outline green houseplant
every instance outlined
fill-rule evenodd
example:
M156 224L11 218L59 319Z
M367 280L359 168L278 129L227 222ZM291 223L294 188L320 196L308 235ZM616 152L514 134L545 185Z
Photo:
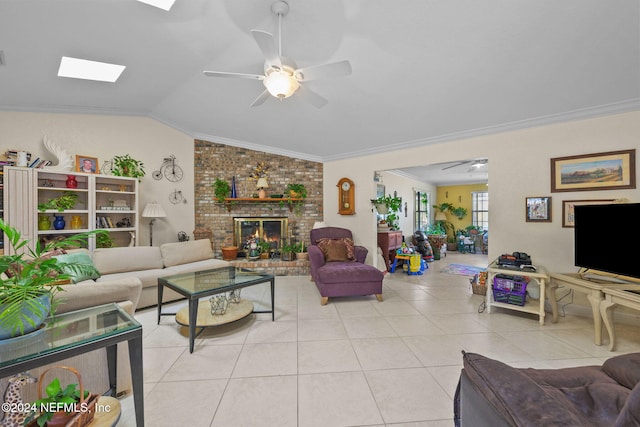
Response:
M69 384L63 389L58 378L55 378L52 382L47 385L45 389L46 396L35 401L34 404L37 408L47 408L49 409L38 413L37 418L34 414L32 417L36 419L38 426L42 427L46 425L49 426L54 423L59 419L61 424L56 425L65 425L75 414L74 412L68 413L61 411L54 411L53 408L72 407L75 405L78 411L82 411L81 401L88 399L90 395L89 391L83 390L84 397L81 397L81 392L78 388L78 384Z
M49 210L56 210L62 212L65 210L72 209L76 205L78 197L77 193L70 191L64 191L60 196L52 199L45 203L38 204L38 210L42 212Z
M396 213L400 211L402 204L402 199L399 197L389 195L385 196L381 196L376 199L371 200L372 204L376 207L377 212L381 215L385 215L385 220L388 224L390 228L395 229L398 227L397 221L399 220L399 215Z
M217 200L221 203L225 201L225 198L229 197L230 192L231 188L228 182L221 179L217 177L213 185L215 195Z
M38 328L50 312L55 310L55 295L63 290L60 284L70 279L73 274L97 274L95 266L86 264L62 263L52 255L56 248L64 248L79 247L85 244L89 235L101 233L103 231L92 231L69 236L61 240L50 242L44 245L37 241L34 249L30 248L28 240L24 239L18 230L0 220L0 229L5 235L14 255L0 255L0 333L0 337L5 339L22 335Z
M452 214L460 220L461 220L465 217L466 217L468 212L466 208L462 207L455 207L450 210Z
M112 174L116 176L130 177L135 178L140 178L145 176L144 163L133 158L128 154L121 156L114 156L113 161Z
M284 261L292 261L293 259L293 254L295 250L295 245L293 244L288 243L283 245L282 250L281 259Z
M289 195L290 197L295 198L303 198L301 199L307 198L307 190L304 184L295 183L291 183L286 186L286 191Z

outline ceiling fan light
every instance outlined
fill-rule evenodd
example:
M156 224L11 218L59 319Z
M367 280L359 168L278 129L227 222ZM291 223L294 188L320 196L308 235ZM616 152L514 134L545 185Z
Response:
M299 87L298 81L289 74L283 71L273 71L263 80L263 83L269 93L273 96L282 99L290 97Z

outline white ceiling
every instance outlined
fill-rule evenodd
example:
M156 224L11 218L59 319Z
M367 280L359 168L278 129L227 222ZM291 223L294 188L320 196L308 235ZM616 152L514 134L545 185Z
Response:
M301 101L296 95L283 101L268 99L261 107L248 107L263 90L261 81L204 77L201 71L210 70L261 74L264 59L249 31L256 28L276 33L277 21L270 11L272 0L178 0L169 12L132 0L0 0L0 51L4 51L4 65L0 65L0 109L141 115L150 116L197 138L319 161L326 161L533 125L640 109L640 1L636 0L385 0L289 0L291 10L283 22L283 53L302 67L348 59L354 69L351 76L309 82L304 85L330 101L322 110ZM115 84L60 78L56 74L62 55L126 65L126 70Z

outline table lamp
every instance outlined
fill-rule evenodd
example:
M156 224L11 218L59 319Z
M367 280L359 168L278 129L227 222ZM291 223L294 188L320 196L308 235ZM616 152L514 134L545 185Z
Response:
M266 179L267 178L262 177L257 180L256 188L260 191L258 192L259 198L263 199L266 198L266 193L264 189L268 187L268 183Z
M149 202L145 207L142 214L142 217L151 218L149 223L150 229L150 246L153 246L152 241L152 230L154 222L156 218L162 218L167 216L166 213L160 204L154 201L155 202Z

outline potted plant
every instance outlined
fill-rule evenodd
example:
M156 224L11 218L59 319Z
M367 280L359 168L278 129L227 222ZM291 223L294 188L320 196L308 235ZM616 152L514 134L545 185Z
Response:
M288 193L291 198L300 198L304 199L307 198L307 190L304 184L292 183L291 183L286 186L286 191L284 192Z
M386 196L381 196L376 199L371 200L372 204L376 207L377 212L381 215L386 215L385 220L391 229L396 229L398 225L397 222L400 217L396 213L400 211L402 204L402 199L399 197L388 195Z
M281 257L282 261L292 261L293 259L293 254L295 249L295 245L291 244L284 244L282 248Z
M462 207L455 207L450 210L452 214L460 220L461 220L466 216L468 212L466 208Z
M217 177L213 185L214 189L214 193L218 201L222 203L228 198L231 190L229 183Z
M68 425L74 417L78 417L77 422L78 425L86 425L93 419L95 404L99 396L84 389L79 372L73 368L62 366L55 366L43 372L38 382L38 400L35 401L32 406L37 408L37 412L31 412L25 421L27 424L34 420L39 427L55 427ZM51 369L58 367L69 370L75 374L79 380L79 384L70 384L62 388L59 378L55 378L43 389L47 396L42 395L42 381L46 373Z
M89 235L103 233L99 230L75 234L60 240L50 242L44 245L37 241L34 249L30 249L28 240L22 238L20 232L0 219L0 229L11 247L13 255L0 255L0 339L13 338L35 330L40 326L51 310L55 311L55 295L64 289L59 285L70 279L73 274L98 274L93 264L59 263L53 255L56 248L80 247L85 244Z
M454 208L454 206L450 203L445 202L435 205L433 205L433 208L437 209L441 212L446 212L449 210L455 209Z
M130 177L135 178L140 178L145 176L144 166L142 162L132 158L129 154L121 156L115 156L113 160L112 174L116 176Z
M308 260L308 257L307 248L305 247L304 240L303 240L294 245L294 251L296 255L296 259L301 260Z
M258 246L262 249L261 250L260 258L264 259L268 259L270 256L271 247L271 243L267 241L262 240L258 242Z
M64 191L60 196L52 199L45 203L38 204L38 210L42 212L49 210L55 210L59 212L63 212L65 210L72 209L76 205L78 197L77 193L70 191Z

